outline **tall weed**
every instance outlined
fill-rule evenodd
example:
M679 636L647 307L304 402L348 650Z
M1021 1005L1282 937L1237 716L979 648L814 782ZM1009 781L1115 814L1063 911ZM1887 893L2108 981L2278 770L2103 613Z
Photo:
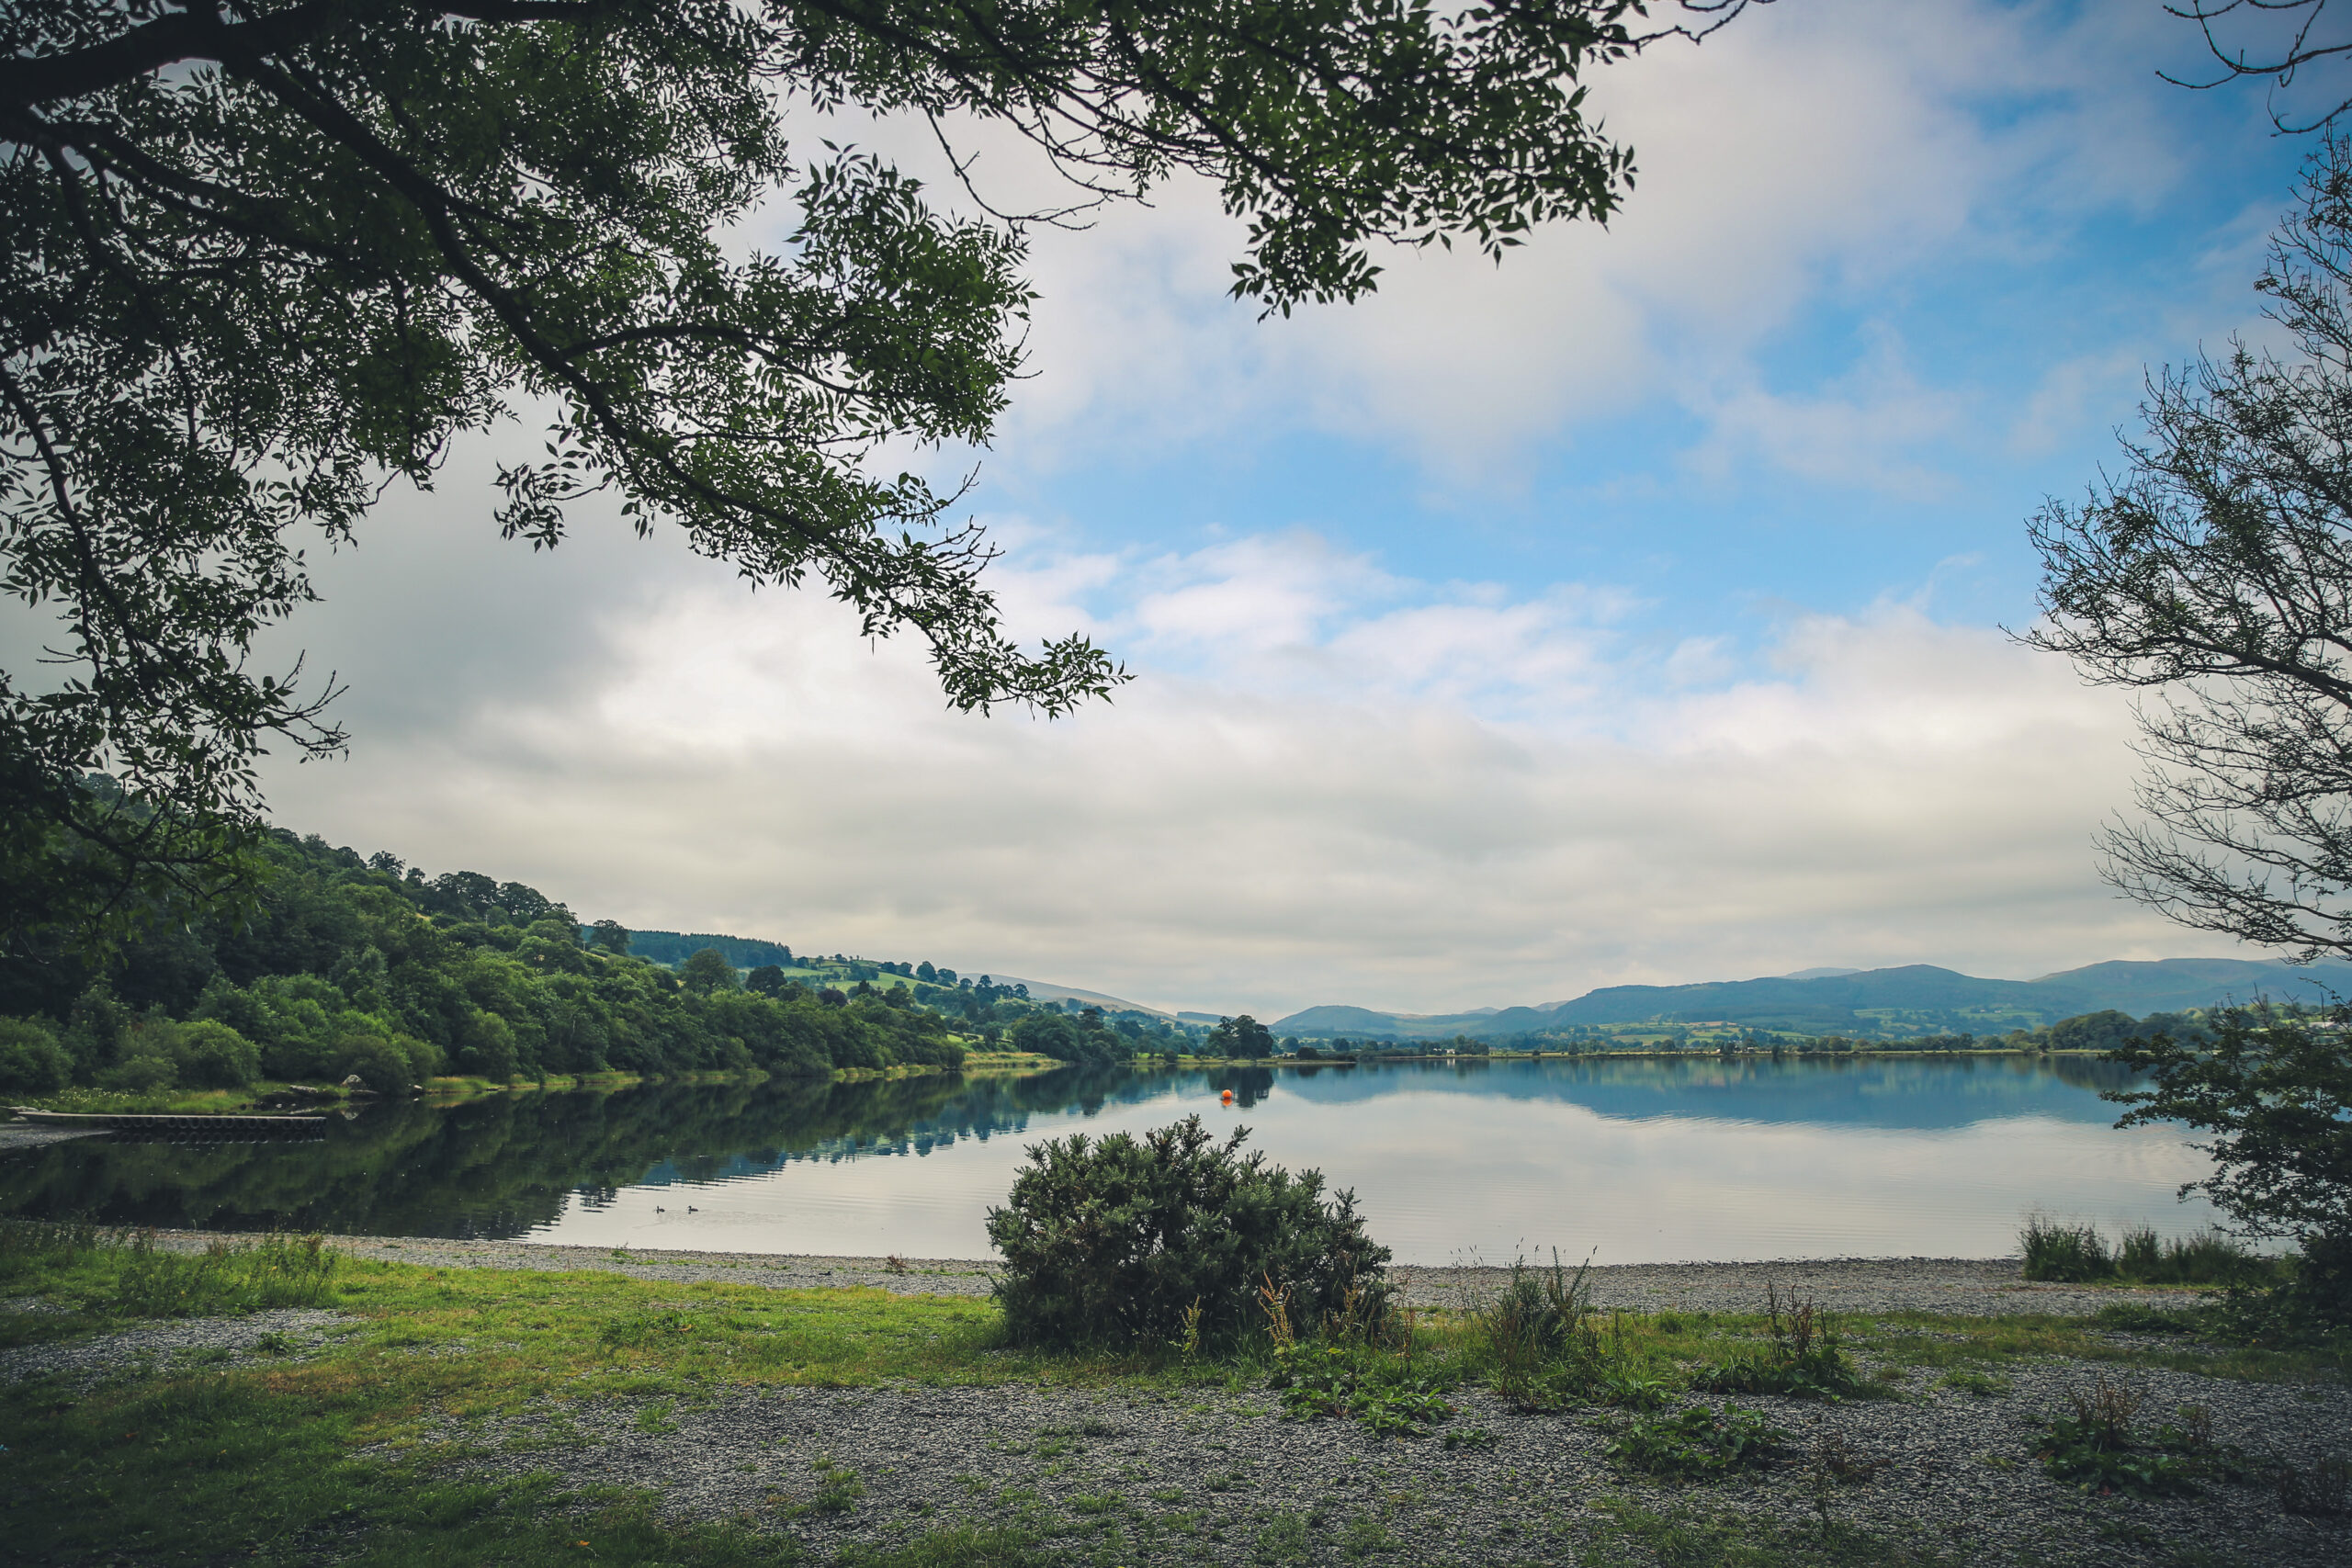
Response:
M249 1242L213 1241L196 1253L163 1247L151 1230L105 1232L83 1224L0 1224L0 1281L14 1289L28 1287L71 1300L85 1312L115 1316L149 1317L226 1314L277 1308L326 1305L342 1256L320 1236L295 1237L273 1233Z
M1864 1392L1868 1385L1844 1351L1836 1321L1809 1298L1781 1298L1776 1286L1768 1283L1768 1339L1761 1347L1736 1352L1723 1361L1700 1368L1691 1377L1691 1388L1701 1393L1769 1394L1834 1400Z

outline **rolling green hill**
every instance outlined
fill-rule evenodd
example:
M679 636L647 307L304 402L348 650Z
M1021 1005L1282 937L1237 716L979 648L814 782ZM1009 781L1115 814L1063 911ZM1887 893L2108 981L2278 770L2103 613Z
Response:
M2300 969L2278 961L2171 959L2097 964L2026 981L1978 978L1926 964L1801 978L1783 976L1675 986L1609 986L1545 1008L1518 1007L1441 1015L1401 1014L1344 1005L1312 1007L1273 1023L1276 1032L1309 1038L1351 1037L1440 1040L1460 1034L1480 1039L1627 1025L1731 1025L1748 1029L1878 1038L1935 1033L1996 1034L2109 1009L2138 1015L2259 999L2320 1001L2333 992L2352 994L2352 964L2332 962Z

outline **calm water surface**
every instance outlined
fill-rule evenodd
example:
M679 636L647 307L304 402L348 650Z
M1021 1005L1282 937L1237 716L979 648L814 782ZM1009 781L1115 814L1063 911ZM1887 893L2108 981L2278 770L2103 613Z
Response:
M1064 1071L1025 1079L930 1077L865 1083L665 1086L385 1107L306 1144L191 1145L89 1140L0 1155L0 1212L153 1224L535 1239L604 1246L949 1257L986 1256L985 1211L1003 1199L1027 1145L1046 1136L1146 1129L1197 1110L1219 1131L1242 1122L1275 1161L1355 1189L1373 1230L1404 1262L1431 1264L1555 1247L1611 1262L1893 1255L1996 1256L2011 1252L2019 1218L2032 1208L2184 1234L2211 1216L2173 1194L2207 1168L2178 1127L2119 1130L2098 1091L2123 1080L2102 1063L1997 1058L1847 1061L1592 1060L1149 1073Z

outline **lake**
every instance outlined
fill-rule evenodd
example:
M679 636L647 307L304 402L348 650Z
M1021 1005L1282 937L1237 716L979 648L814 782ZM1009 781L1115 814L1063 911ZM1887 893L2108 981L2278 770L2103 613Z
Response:
M2212 1216L2173 1194L2208 1168L2179 1127L2119 1129L2099 1091L2125 1082L2121 1068L2077 1058L1719 1059L1696 1056L1146 1072L1065 1070L1026 1078L942 1076L852 1083L676 1084L380 1106L306 1143L191 1144L89 1139L0 1155L0 1213L166 1226L515 1238L614 1247L972 1258L986 1256L985 1213L1007 1192L1026 1145L1044 1137L1147 1129L1197 1111L1219 1133L1241 1122L1273 1161L1354 1189L1373 1233L1408 1264L1507 1260L1521 1249L1623 1262L1853 1256L2005 1256L2029 1210L2187 1234Z

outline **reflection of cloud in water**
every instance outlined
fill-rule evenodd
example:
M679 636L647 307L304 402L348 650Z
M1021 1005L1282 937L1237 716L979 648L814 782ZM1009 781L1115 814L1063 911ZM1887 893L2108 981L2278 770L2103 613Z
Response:
M357 1233L537 1237L597 1245L972 1257L985 1253L985 1211L1001 1201L1030 1144L1070 1132L1142 1131L1198 1110L1218 1132L1244 1122L1272 1159L1355 1189L1377 1235L1408 1262L1441 1263L1465 1250L1503 1258L1521 1244L1626 1261L1705 1257L2007 1253L2028 1208L2188 1229L2205 1214L2175 1204L2172 1190L2204 1168L2177 1128L2112 1129L2114 1069L2079 1061L1869 1059L1831 1063L1699 1058L1411 1065L1298 1072L1253 1068L1158 1074L1064 1071L1026 1079L921 1077L850 1084L661 1085L605 1093L499 1096L458 1106L390 1106L317 1145L228 1148L73 1143L0 1158L0 1212L87 1215L103 1223L316 1228Z
M1028 1139L936 1144L929 1170L907 1160L855 1162L886 1148L855 1148L852 1158L783 1162L764 1175L708 1181L705 1212L653 1213L654 1195L600 1216L574 1207L538 1235L594 1244L970 1257L985 1253L985 1211L1001 1201L1034 1137L1146 1129L1196 1109L1216 1128L1246 1119L1257 1145L1291 1168L1320 1168L1335 1187L1353 1187L1378 1235L1408 1262L1442 1263L1468 1251L1491 1258L1550 1246L1613 1261L1823 1256L1996 1256L2012 1251L2019 1218L2034 1207L2185 1231L2209 1215L2174 1201L2177 1185L2203 1172L2203 1163L2175 1129L2114 1130L2099 1077L1997 1059L1835 1064L1532 1063L1272 1075L1273 1090L1251 1108L1218 1106L1216 1076L1185 1074L1138 1081L1152 1090L1034 1114Z

